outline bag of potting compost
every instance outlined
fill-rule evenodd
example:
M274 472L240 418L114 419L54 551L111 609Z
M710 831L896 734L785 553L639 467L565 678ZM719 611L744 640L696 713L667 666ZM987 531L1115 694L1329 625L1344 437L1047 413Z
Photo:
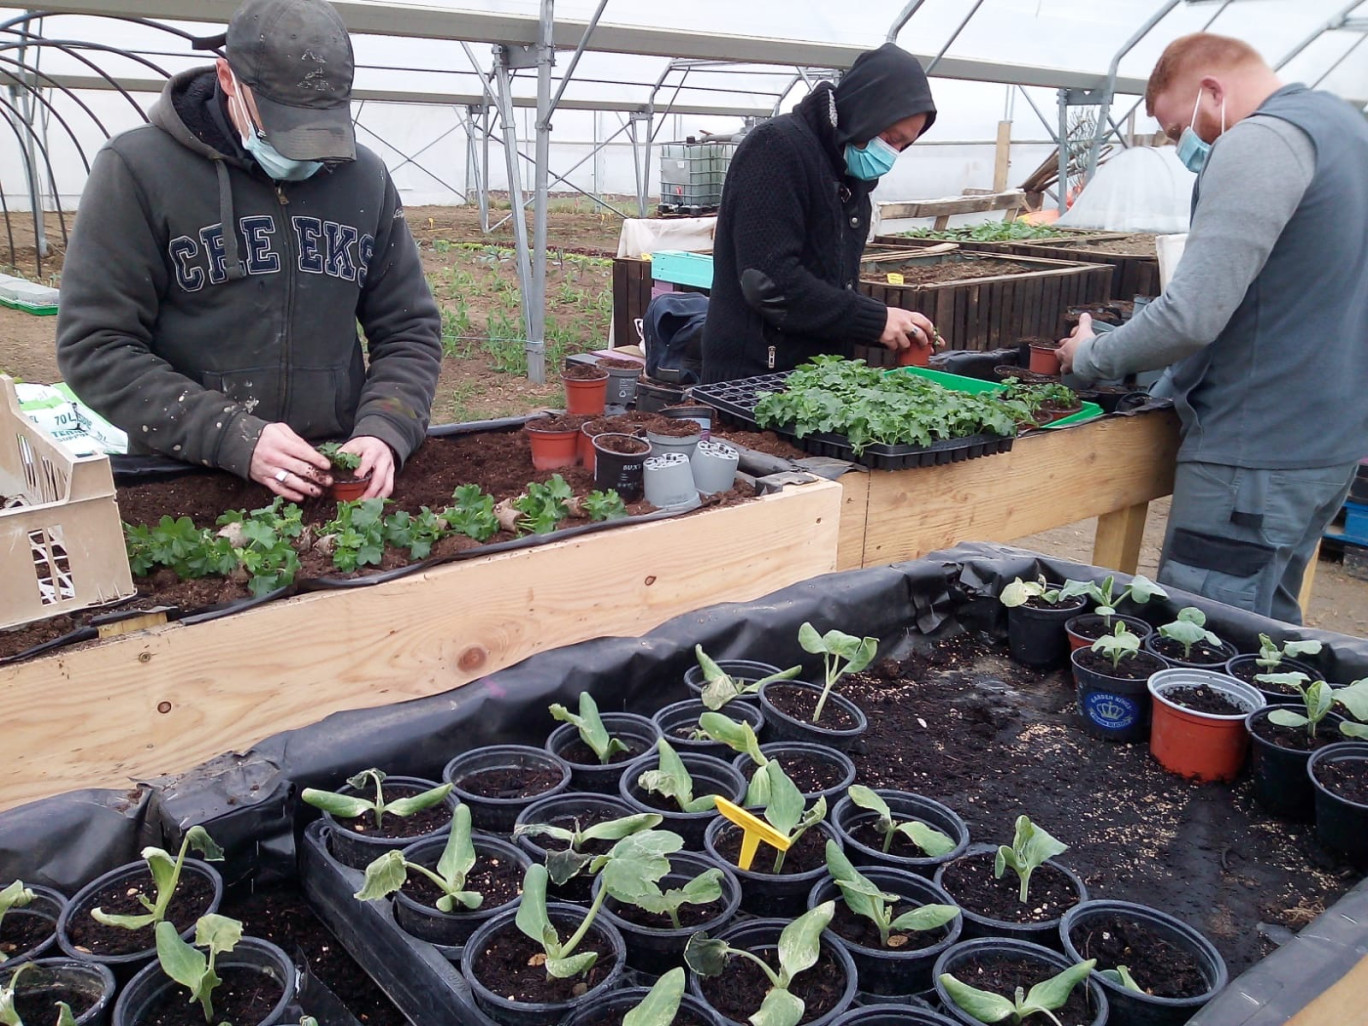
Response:
M77 456L100 454L121 454L127 452L127 438L125 433L107 421L80 401L69 387L60 382L54 385L19 383L15 386L21 410L30 421Z
M702 336L709 301L707 296L689 291L662 294L650 302L645 315L643 328L646 356L646 373L649 378L679 384L695 384L701 381L702 351Z

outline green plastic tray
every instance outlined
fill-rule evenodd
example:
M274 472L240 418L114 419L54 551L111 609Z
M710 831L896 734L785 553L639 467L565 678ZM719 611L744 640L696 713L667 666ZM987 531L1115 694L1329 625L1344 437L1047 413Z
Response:
M1002 384L920 367L898 367L885 372L889 374L907 373L923 378L948 389L974 394L981 394L1002 391L1006 388ZM1079 412L1044 426L1026 430L1052 430L1082 423L1104 416L1101 407L1095 403L1083 402Z

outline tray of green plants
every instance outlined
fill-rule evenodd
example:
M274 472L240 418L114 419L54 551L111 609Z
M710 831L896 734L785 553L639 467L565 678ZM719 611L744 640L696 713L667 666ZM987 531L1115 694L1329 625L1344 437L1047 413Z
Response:
M997 383L920 367L908 367L885 371L885 374L911 374L949 389L981 395L997 393L1003 400L1024 404L1031 415L1033 423L1021 422L1024 428L1054 429L1070 426L1100 417L1105 413L1098 404L1081 400L1077 393L1060 383L1032 384L1009 378Z

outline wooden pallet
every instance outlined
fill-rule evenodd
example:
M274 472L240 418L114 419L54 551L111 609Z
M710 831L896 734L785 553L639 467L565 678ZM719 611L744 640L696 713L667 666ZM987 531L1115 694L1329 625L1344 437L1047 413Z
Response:
M633 257L620 257L614 259L612 266L612 278L614 345L619 347L645 344L638 327L644 317L652 297L653 278L651 261Z

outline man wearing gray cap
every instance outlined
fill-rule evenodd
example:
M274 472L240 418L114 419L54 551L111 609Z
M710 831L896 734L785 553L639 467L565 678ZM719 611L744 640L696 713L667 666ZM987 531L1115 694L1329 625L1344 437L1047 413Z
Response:
M150 114L150 124L119 135L103 147L91 168L63 272L57 344L61 373L85 402L128 433L131 452L162 454L246 476L290 500L320 495L330 466L312 443L336 439L362 458L358 476L372 475L366 498L389 495L396 470L424 437L441 362L440 323L395 187L379 157L355 143L350 112L353 58L348 32L326 0L246 0L228 26L224 60L174 76Z

